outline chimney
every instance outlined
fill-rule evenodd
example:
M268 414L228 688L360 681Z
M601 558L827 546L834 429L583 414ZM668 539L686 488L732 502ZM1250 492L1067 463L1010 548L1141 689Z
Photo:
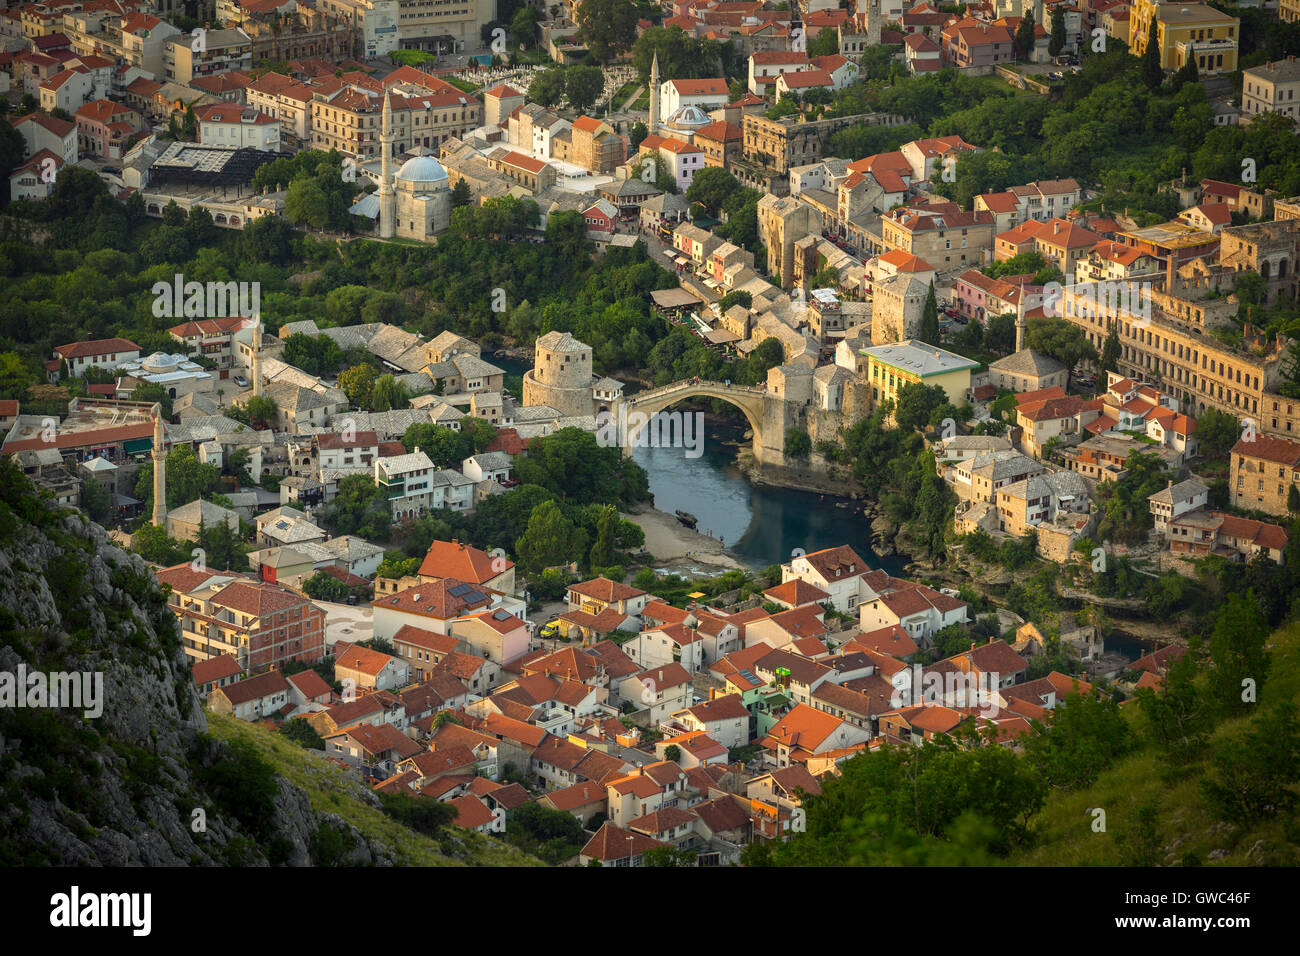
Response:
M1175 254L1171 251L1167 260L1166 271L1166 293L1172 294L1176 291L1174 287L1176 273L1175 258Z
M976 648L976 644L975 642L971 642L970 646L970 650L972 651Z

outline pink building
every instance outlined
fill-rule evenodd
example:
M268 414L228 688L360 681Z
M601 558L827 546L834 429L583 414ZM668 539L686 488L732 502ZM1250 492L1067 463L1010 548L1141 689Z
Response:
M78 136L78 145L80 153L106 159L122 159L137 128L138 115L127 107L105 99L98 99L84 105L75 114Z

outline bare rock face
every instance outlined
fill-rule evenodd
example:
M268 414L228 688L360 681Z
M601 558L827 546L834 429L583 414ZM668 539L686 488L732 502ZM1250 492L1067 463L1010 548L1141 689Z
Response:
M77 706L24 706L16 700L0 700L0 864L147 866L247 864L313 864L322 830L332 830L332 862L366 865L393 863L391 849L374 845L340 817L314 812L306 795L250 753L239 753L207 736L207 719L190 677L177 622L158 583L142 559L115 546L101 527L35 497L30 485L0 490L0 680L36 673L90 675L89 689L102 680L98 716L83 698ZM0 485L23 483L9 469ZM246 797L259 784L260 804ZM24 703L34 701L24 688L16 688Z

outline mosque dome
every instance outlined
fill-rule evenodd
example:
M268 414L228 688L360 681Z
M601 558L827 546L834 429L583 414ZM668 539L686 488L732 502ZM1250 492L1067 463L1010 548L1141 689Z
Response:
M433 184L446 183L449 178L447 173L439 161L431 156L418 156L408 160L401 166L396 175L398 181L416 184Z
M176 370L178 364L177 359L173 356L160 352L155 352L144 359L141 364L144 369L151 373L163 373Z
M676 110L668 119L665 125L679 129L690 129L699 128L709 125L714 121L699 107L694 105L685 105Z

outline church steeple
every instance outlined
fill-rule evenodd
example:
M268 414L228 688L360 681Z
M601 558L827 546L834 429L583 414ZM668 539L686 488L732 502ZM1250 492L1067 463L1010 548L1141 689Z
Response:
M381 143L381 173L378 193L380 209L379 222L379 234L381 238L392 238L395 234L395 198L392 179L391 160L393 149L393 130L390 92L386 90L384 94L382 114Z

